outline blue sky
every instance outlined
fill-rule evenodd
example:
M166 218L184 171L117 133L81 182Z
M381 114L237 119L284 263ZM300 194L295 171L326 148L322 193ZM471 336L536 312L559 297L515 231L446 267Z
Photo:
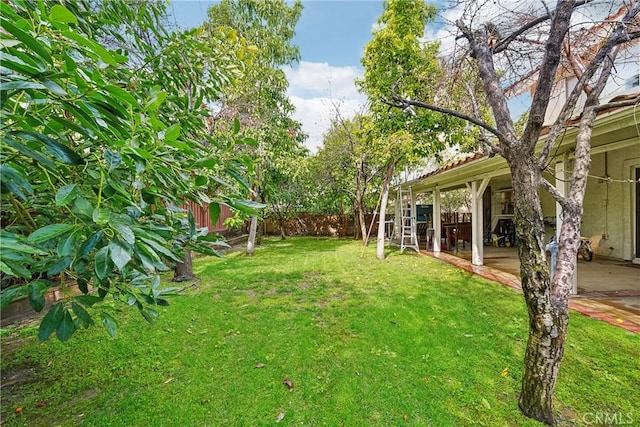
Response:
M348 1L313 0L303 1L304 7L302 15L296 27L296 36L292 42L300 48L301 62L285 70L290 85L288 93L296 108L295 119L302 123L303 129L309 136L306 145L315 152L322 142L322 136L328 127L337 107L342 115L347 117L358 111L363 109L365 98L358 94L353 81L357 77L361 77L363 72L360 60L365 46L372 37L371 30L383 11L382 0L352 0ZM216 2L203 0L171 0L167 10L174 15L176 23L181 27L188 28L200 25L206 19L208 7Z

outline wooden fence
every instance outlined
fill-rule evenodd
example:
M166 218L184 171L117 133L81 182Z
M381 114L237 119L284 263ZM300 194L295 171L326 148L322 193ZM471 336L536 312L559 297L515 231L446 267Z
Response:
M216 224L212 224L210 218L208 205L199 206L194 202L190 201L185 204L185 209L191 209L193 213L197 228L207 227L210 232L221 232L226 230L224 223L225 220L233 216L233 214L230 208L224 205L220 204L220 215Z

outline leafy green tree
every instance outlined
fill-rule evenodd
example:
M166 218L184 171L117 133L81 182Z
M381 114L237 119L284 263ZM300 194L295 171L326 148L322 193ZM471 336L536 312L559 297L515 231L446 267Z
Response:
M252 0L224 0L209 9L205 28L214 28L221 25L235 30L237 40L252 46L253 51L240 79L231 87L224 89L221 101L220 122L239 119L243 126L242 135L251 137L258 142L257 146L249 150L256 163L255 173L251 176L252 197L257 202L264 201L264 183L268 168L279 164L278 157L285 153L298 150L305 137L300 129L300 125L289 117L294 108L286 93L288 85L282 66L291 64L299 59L299 49L291 44L296 24L301 14L303 4L298 0L291 4L281 0L268 1ZM258 216L254 215L251 219L250 234L247 247L247 253L253 253L256 241Z
M387 0L385 4L385 10L378 20L378 26L374 31L372 40L367 44L362 62L365 69L364 78L358 82L360 87L368 96L373 123L370 132L373 137L373 144L381 162L385 165L382 185L379 222L385 221L389 188L391 181L399 167L418 163L423 158L436 153L444 147L443 132L451 133L456 124L454 120L445 118L435 112L391 109L382 101L396 92L410 99L432 99L441 72L437 58L439 43L421 43L426 23L434 18L436 10L434 6L428 6L421 0ZM377 241L377 257L384 260L384 227L379 227Z
M356 224L355 238L367 239L367 225L365 221L365 213L373 211L377 198L374 189L377 185L382 167L372 149L369 133L371 120L369 116L358 114L351 119L344 118L337 113L324 137L323 145L314 158L315 168L317 174L316 179L322 182L322 186L316 186L316 191L325 208L333 209L344 215L346 211L353 211Z
M309 194L305 185L304 179L307 174L307 159L308 151L303 146L300 150L283 153L275 159L276 164L266 164L263 190L268 216L278 221L282 239L286 239L286 222L296 217L305 210Z
M186 231L182 226L180 205L186 200L209 203L214 217L220 202L242 205L236 194L210 196L209 182L229 179L242 183L241 174L246 172L235 163L222 161L219 154L234 149L211 137L206 120L209 114L206 102L217 98L219 88L233 79L238 63L234 50L222 49L225 33L221 28L217 45L201 38L199 31L168 33L159 20L164 11L162 3L150 3L144 8L136 8L125 1L115 0L94 5L81 1L62 4L16 0L9 3L0 2L2 68L0 94L2 120L0 166L2 213L2 308L19 296L28 295L32 307L39 312L45 307L44 293L57 283L63 288L74 282L82 294L54 304L43 318L38 334L43 341L54 332L64 342L79 328L94 324L92 306L112 295L115 304L99 304L101 321L111 335L116 335L115 302L136 307L148 322L158 316L152 305L166 305L171 289L161 289L159 274L183 259L183 247L175 242L187 234L186 247L213 254L214 250L203 243L206 237L196 231L191 215L186 220ZM127 50L110 50L97 40L113 38L135 45L142 43L134 34L121 32L126 23L134 23L139 30L156 38L161 49L144 53L144 62L132 70Z

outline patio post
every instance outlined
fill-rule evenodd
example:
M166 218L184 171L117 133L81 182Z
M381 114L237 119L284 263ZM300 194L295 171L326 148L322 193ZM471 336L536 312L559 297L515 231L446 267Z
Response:
M483 215L483 196L490 179L486 177L481 181L472 181L470 188L471 192L472 214L472 236L471 240L472 252L472 265L483 265L483 249L484 239L483 226L484 222Z
M556 179L555 186L562 196L566 196L569 188L570 174L570 170L568 162L568 157L566 154L562 161L556 163L555 168L555 177ZM556 241L559 242L559 237L562 221L562 208L560 204L556 202ZM571 294L577 294L577 267L572 279L572 287Z
M441 212L440 191L438 187L436 187L433 192L433 226L434 230L433 245L433 252L441 252Z

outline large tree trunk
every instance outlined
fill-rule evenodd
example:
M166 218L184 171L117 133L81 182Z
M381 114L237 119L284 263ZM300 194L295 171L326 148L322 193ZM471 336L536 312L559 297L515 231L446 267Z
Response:
M192 263L192 255L190 250L185 250L185 256L183 262L177 263L174 269L174 276L173 281L177 282L181 282L195 279L197 277L193 274Z
M523 291L528 308L529 322L529 333L525 355L521 394L519 398L519 406L525 415L548 424L554 424L553 399L556 382L563 354L568 322L568 310L566 299L564 302L553 299L552 286L544 247L544 230L543 217L539 194L531 189L540 187L540 175L531 158L517 158L513 156L510 161L515 200L515 221Z
M246 255L253 255L254 253L256 241L257 229L258 222L257 215L252 215L250 224L249 233L247 244Z
M386 207L388 202L389 188L390 182L393 175L394 165L393 163L389 163L386 169L382 189L379 216L379 221L377 237L377 248L376 255L378 259L383 260L385 259L384 247L385 241L385 231Z

